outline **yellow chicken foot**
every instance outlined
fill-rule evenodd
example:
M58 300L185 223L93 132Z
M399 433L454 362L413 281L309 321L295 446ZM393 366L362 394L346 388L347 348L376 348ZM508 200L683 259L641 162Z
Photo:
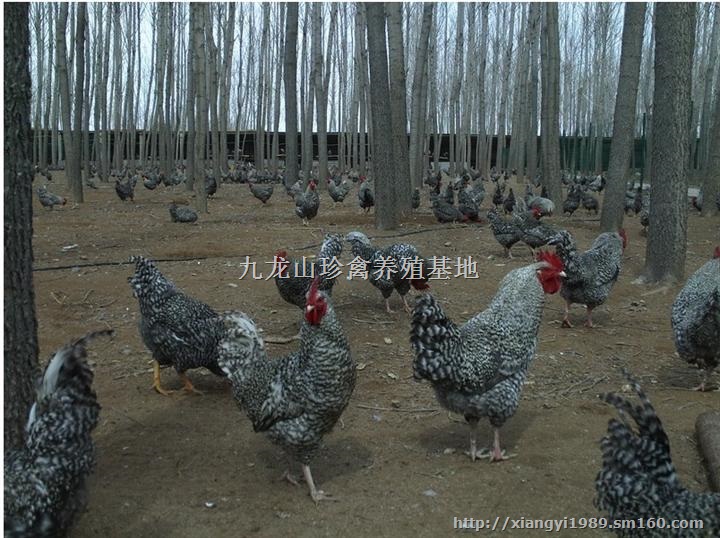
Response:
M170 390L163 389L160 383L160 366L157 360L154 364L154 371L152 388L157 392L165 396L169 396L172 393L176 391Z
M321 490L316 489L310 469L308 465L303 464L302 467L303 473L305 480L309 487L310 496L316 504L321 501L338 501L338 499L327 493Z
M183 373L179 373L179 378L183 381L184 385L183 389L188 393L192 393L202 395L205 393L195 388L190 380L186 374L187 373L181 372Z

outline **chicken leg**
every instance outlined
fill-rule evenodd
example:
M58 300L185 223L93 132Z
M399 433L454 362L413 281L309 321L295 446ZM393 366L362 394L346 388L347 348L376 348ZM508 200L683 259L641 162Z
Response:
M573 328L573 325L570 323L569 318L569 312L571 304L571 303L566 301L564 315L562 323L562 327L565 328Z
M480 451L477 450L477 438L478 420L468 420L471 429L470 438L470 449L468 454L473 462L480 457L479 455Z
M390 305L390 301L389 298L386 298L385 301L386 305L386 309L387 313L392 314L396 313L391 309Z
M152 388L154 388L156 392L165 396L169 396L172 393L176 391L172 390L167 390L162 388L160 381L160 365L156 360L154 363L154 368L153 383Z
M585 326L589 328L593 328L594 326L592 320L592 312L593 308L588 306L586 307L587 311L587 318L585 324Z
M412 309L408 303L407 299L405 295L401 295L404 306L405 311L409 314L413 313L412 312Z
M192 393L200 395L204 394L203 392L195 388L185 372L178 373L180 378L184 384L184 390L188 393Z
M338 499L333 497L329 494L321 490L316 489L309 465L303 464L302 467L304 477L307 484L308 484L310 495L313 500L316 504L320 501L337 501Z
M516 456L516 454L507 453L506 451L501 449L500 444L500 432L499 428L494 428L494 441L492 450L484 449L478 452L477 457L482 458L489 458L490 463L504 461L512 458Z

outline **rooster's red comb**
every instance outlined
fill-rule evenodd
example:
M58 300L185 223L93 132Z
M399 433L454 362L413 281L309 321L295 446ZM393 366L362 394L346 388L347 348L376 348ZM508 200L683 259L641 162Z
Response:
M552 252L548 251L542 251L537 254L537 258L536 258L538 262L545 262L549 264L552 268L558 271L562 271L564 269L564 265L562 261L559 256Z
M286 259L287 257L287 251L285 250L279 250L275 253L275 257L281 259Z
M720 258L720 246L716 246L716 249L715 247L713 258Z

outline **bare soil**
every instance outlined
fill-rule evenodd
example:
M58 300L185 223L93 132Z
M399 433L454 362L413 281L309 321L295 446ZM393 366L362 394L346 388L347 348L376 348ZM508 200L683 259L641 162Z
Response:
M324 231L343 233L359 228L383 246L400 240L414 243L424 255L472 256L479 261L480 279L432 281L432 289L457 323L486 308L503 274L531 261L528 250L519 244L511 261L504 258L487 225L438 226L423 192L423 208L396 233L422 232L400 238L374 231L372 215L360 214L353 191L344 204L335 206L323 192L319 216L304 228L280 185L266 207L252 197L246 185L222 185L197 225L172 224L166 207L171 199L191 199L181 187L151 191L138 184L135 203L120 201L108 184L87 191L85 204L47 211L35 201L35 281L40 344L44 358L66 341L93 329L112 327L118 332L113 341L94 343L91 357L102 414L96 433L98 467L89 482L89 508L73 532L73 537L122 536L214 537L221 536L443 536L451 533L454 517L551 518L600 516L593 506L594 480L600 464L599 442L612 412L596 398L599 393L624 387L619 368L626 366L641 379L664 422L681 478L692 490L708 489L705 471L696 447L694 423L701 411L720 408L720 393L698 393L685 390L699 382L698 372L675 356L670 327L670 306L680 286L648 287L632 283L642 269L645 245L637 217L626 218L629 241L622 273L607 303L596 311L596 329L582 328L583 307L575 306L571 316L579 328L561 329L562 299L549 296L541 328L539 349L517 413L502 430L502 443L518 457L502 463L471 462L467 456L468 426L440 409L429 386L412 380L409 320L396 294L392 299L396 314L386 315L380 294L366 281L342 281L335 287L334 302L359 365L358 382L351 403L313 466L316 482L340 501L314 506L303 483L298 488L279 479L287 463L281 451L252 428L233 402L227 381L201 370L189 374L204 396L177 393L165 398L151 390L151 357L137 333L138 309L126 280L133 270L126 260L135 253L159 259L198 258L192 261L162 261L159 268L185 290L218 310L243 309L270 335L294 335L301 311L281 300L272 281L238 279L243 258L249 255L264 273L276 249L286 248L292 256L314 255ZM690 215L687 275L705 262L720 239L718 221ZM598 233L598 219L581 211L571 218L553 217L548 222L570 230L584 249ZM182 387L173 370L162 371L165 388ZM49 188L58 194L67 194L60 172ZM270 345L272 354L284 354L298 344ZM486 421L479 432L490 442L492 430ZM507 531L508 535L528 535L539 531ZM577 536L579 531L565 530L560 536ZM604 535L588 529L583 536Z

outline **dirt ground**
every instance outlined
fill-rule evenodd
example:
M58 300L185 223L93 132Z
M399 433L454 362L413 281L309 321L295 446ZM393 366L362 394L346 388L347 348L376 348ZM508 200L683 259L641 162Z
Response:
M528 250L516 245L516 258L506 261L487 224L459 227L437 225L424 192L422 209L398 232L423 231L399 239L373 230L373 216L359 213L354 192L338 207L322 192L319 216L306 229L294 214L292 202L278 186L267 207L251 196L246 185L222 185L197 225L171 224L166 206L171 199L188 198L182 187L151 191L138 184L135 203L121 203L110 184L87 190L85 204L47 211L35 200L35 281L40 344L44 358L66 341L94 329L113 327L117 333L113 341L93 343L91 357L102 414L95 436L99 463L89 483L89 508L73 532L74 537L166 536L171 537L268 536L443 536L452 533L453 518L533 518L594 517L594 479L600 464L599 441L612 414L596 394L623 388L620 367L625 366L641 379L666 426L680 477L693 490L707 490L706 473L696 447L694 423L701 411L720 408L720 393L698 393L684 390L699 383L698 373L675 356L669 320L670 306L680 287L647 287L632 283L642 268L645 244L637 217L626 219L629 239L622 273L607 303L596 311L596 329L560 329L562 302L558 295L547 298L538 351L517 413L502 430L502 443L519 456L503 463L471 462L466 456L469 428L440 409L429 386L412 380L409 321L396 294L391 300L398 313L386 315L380 294L368 282L343 280L335 287L334 302L358 363L358 382L342 426L326 437L326 446L312 467L319 486L339 498L339 502L313 505L303 484L297 488L279 479L285 467L285 455L261 435L257 435L234 403L227 382L203 370L189 373L204 396L177 394L165 398L151 390L151 357L138 335L138 308L126 280L133 270L126 260L136 253L159 259L197 257L197 261L162 261L159 268L187 292L218 310L243 309L270 335L295 335L301 312L281 299L273 281L238 279L241 262L249 255L263 272L276 249L286 248L293 257L315 254L323 231L345 233L358 228L381 245L408 240L425 255L472 256L479 262L480 279L432 281L433 290L454 320L460 323L487 306L501 278L511 269L531 262ZM720 223L690 215L687 275L705 262L720 239ZM555 217L547 220L574 233L581 248L586 248L598 233L598 219L578 211L573 218ZM167 388L181 388L175 372L165 369L162 381ZM273 356L289 352L298 343L269 345ZM64 179L59 172L49 189L65 195ZM571 316L580 325L585 311L576 305ZM482 421L480 432L490 442L491 426ZM602 536L602 532L586 530L581 535ZM578 536L578 531L565 530L560 536ZM539 533L515 530L509 536Z

